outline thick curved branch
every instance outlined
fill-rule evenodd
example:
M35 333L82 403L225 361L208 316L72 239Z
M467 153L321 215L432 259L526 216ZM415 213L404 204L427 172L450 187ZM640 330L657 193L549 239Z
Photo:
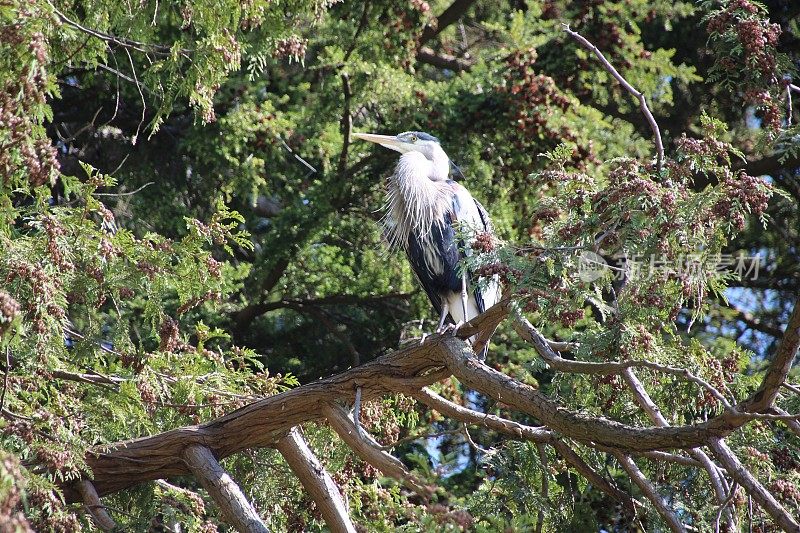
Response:
M776 352L759 389L752 397L736 407L742 411L758 413L767 410L772 407L777 396L780 387L785 381L797 355L800 344L800 303L796 303Z
M329 529L334 533L356 533L356 529L350 519L344 501L338 488L333 480L316 457L308 447L297 428L292 428L288 434L279 440L275 446L282 455L318 507Z
M724 437L753 418L749 413L725 413L706 422L678 427L635 427L604 418L570 411L537 390L477 361L467 344L449 334L429 336L424 344L408 347L332 377L314 382L253 403L222 417L200 425L183 427L153 436L112 444L89 451L86 456L99 495L115 492L142 482L188 473L187 466L179 459L183 449L192 444L206 445L218 459L246 449L273 445L294 426L319 420L321 407L338 401L352 402L356 388L361 388L365 401L394 391L409 394L453 374L467 386L534 417L553 431L587 445L623 449L633 453L704 446L712 439ZM779 384L788 368L786 358L796 351L800 338L796 331L799 320L796 311L781 348L765 378L766 391ZM508 303L500 303L459 330L459 335L472 335L493 323L497 316L506 312ZM64 486L65 496L69 502L80 501L74 486Z

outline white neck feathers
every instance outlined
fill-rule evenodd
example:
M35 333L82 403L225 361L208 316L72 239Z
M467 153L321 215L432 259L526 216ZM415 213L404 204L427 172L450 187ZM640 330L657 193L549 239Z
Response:
M432 226L442 221L446 213L453 211L450 187L446 182L449 171L449 161L442 150L444 165L439 157L431 161L419 152L409 152L402 155L397 165L395 172L389 179L387 193L386 212L383 219L386 234L391 247L407 249L409 237L412 233L423 242L429 239Z

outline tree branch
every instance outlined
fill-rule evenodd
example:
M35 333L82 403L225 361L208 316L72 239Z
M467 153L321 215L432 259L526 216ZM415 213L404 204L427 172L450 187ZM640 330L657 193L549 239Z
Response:
M732 533L737 529L735 514L730 511L725 504L728 497L726 493L727 484L722 477L718 468L711 460L706 453L699 449L689 450L690 456L701 464L708 474L722 513L724 508L726 532ZM669 426L669 424L649 395L642 384L630 368L623 370L623 377L633 394L636 401L654 423L660 426Z
M322 412L331 427L350 448L363 460L378 469L386 475L394 478L406 485L426 500L432 495L432 490L419 481L405 466L401 461L383 450L377 442L366 432L358 432L352 420L344 408L335 403L323 407Z
M724 441L715 439L711 441L710 446L718 460L737 483L770 515L777 525L786 531L800 532L800 526L775 498L741 463Z
M318 507L329 529L334 533L356 533L356 529L350 519L340 492L333 480L313 453L308 447L297 428L292 428L288 434L279 440L275 446L282 455Z
M645 95L633 87L616 69L605 57L599 49L585 38L576 32L570 29L568 25L564 24L562 29L584 47L590 51L600 60L604 67L623 87L628 92L633 96L638 99L640 108L652 130L656 146L657 156L657 167L660 173L663 166L664 158L664 149L659 127L647 104Z
M682 533L686 533L686 529L675 513L666 503L656 490L630 457L618 451L614 451L614 455L626 471L633 481L647 498L652 502L657 511L662 517L673 532Z
M419 45L422 46L438 35L446 28L461 18L475 2L475 0L455 0L442 14L437 17L435 26L430 25L426 26L419 40Z
M238 531L245 533L265 533L269 531L256 511L235 482L222 468L212 453L207 447L195 444L187 447L183 452L182 456L188 468L217 504L226 522Z
M77 484L77 488L83 500L84 504L92 517L96 525L103 531L113 531L118 526L107 512L105 507L102 503L92 483L88 480L82 480Z

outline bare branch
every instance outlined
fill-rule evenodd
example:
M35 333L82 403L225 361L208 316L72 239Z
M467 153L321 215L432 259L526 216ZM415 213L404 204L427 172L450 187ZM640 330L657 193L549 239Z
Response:
M308 447L297 428L292 428L288 434L279 440L275 446L282 455L318 507L329 529L334 533L355 533L356 529L350 519L340 491L333 480L313 453Z
M564 31L576 40L585 48L591 51L600 60L604 67L623 87L628 92L633 96L638 99L640 108L652 130L657 151L657 167L660 172L663 167L664 157L664 149L659 127L654 117L647 104L645 95L633 87L616 69L605 57L599 49L585 38L576 32L570 29L568 25L564 23L563 27Z
M800 532L800 526L775 498L742 464L722 439L710 441L710 446L718 460L738 484L770 515L777 525L786 531Z
M235 482L222 468L212 453L207 447L199 445L190 445L184 451L182 456L188 468L217 504L226 522L238 531L245 533L265 533L269 531L256 511Z
M409 393L412 397L445 415L463 422L483 426L501 433L511 435L517 438L542 443L553 443L557 437L550 431L546 429L525 425L490 414L481 413L454 403L427 388L423 388L418 391Z
M53 11L63 23L89 35L111 44L115 44L125 48L135 50L144 53L152 53L168 57L171 53L171 47L166 45L145 43L126 38L119 37L93 29L84 26L72 20L59 10L48 0L47 1ZM180 51L185 55L193 51L185 48Z
M684 368L673 367L645 360L635 360L600 362L590 362L565 359L559 356L549 343L527 319L518 314L515 324L515 329L523 338L534 346L539 354L555 370L572 373L606 375L623 373L628 369L637 367L645 368L680 377L688 381L696 383L707 390L729 411L735 411L734 407L723 394L708 382Z
M726 518L725 523L727 532L732 532L736 530L736 520L735 513L731 512L725 504L727 498L726 491L727 484L721 474L718 467L713 463L706 453L699 449L689 450L690 456L700 464L708 474L717 499L720 505L720 514L724 508ZM633 394L637 402L654 423L660 426L669 426L667 421L631 369L627 368L623 373L623 377Z
M323 407L322 412L332 428L342 439L361 459L375 467L386 475L394 478L406 485L424 498L429 498L432 491L411 474L401 461L383 450L377 442L366 432L358 433L353 422L346 410L337 404L331 404Z
M662 517L673 532L686 533L686 529L673 510L670 508L630 457L618 451L613 453L617 459L633 481L647 498L652 502L657 511Z
M107 513L106 508L102 503L92 483L88 480L81 480L77 486L85 505L96 525L103 531L114 531L117 525L111 516Z

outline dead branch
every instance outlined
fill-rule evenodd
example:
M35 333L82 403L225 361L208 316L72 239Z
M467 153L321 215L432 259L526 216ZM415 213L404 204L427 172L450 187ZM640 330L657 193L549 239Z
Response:
M268 529L252 505L232 478L222 468L212 453L207 447L200 445L190 445L183 452L182 457L190 471L205 489L218 506L226 522L238 531L245 533L268 533Z
M318 507L329 529L333 532L356 533L355 528L349 517L348 512L339 490L333 480L313 453L308 447L297 428L292 428L287 435L280 439L275 446L282 455Z
M664 158L664 148L659 127L654 117L647 104L645 95L633 87L616 69L605 57L599 49L585 38L576 32L570 29L568 25L564 23L563 27L564 31L577 41L585 48L590 51L600 60L604 67L623 87L628 92L638 100L640 108L652 130L657 152L657 167L660 173L663 166Z
M401 461L383 450L379 444L365 431L359 433L346 410L337 404L323 406L322 412L331 427L342 439L360 458L385 474L394 478L406 485L424 498L429 498L431 494L431 489L427 487L412 474L408 470Z

